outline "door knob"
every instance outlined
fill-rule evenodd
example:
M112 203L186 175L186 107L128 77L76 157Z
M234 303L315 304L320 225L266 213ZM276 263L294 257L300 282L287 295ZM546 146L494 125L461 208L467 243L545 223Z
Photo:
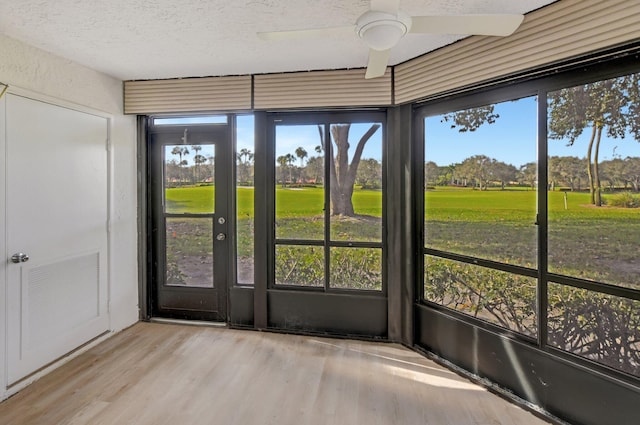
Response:
M222 241L226 239L226 234L222 233L218 233L216 236L216 238L218 241Z
M17 253L13 255L12 254L11 260L13 263L17 263L26 262L29 260L29 256L27 254L21 253Z

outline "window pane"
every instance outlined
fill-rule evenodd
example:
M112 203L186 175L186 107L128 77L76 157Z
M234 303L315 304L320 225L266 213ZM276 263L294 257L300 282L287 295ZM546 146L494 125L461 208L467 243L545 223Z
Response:
M324 287L324 247L318 246L302 246L276 245L275 262L275 283L282 285L291 285L313 287Z
M424 299L526 335L533 337L537 336L536 291L536 279L501 271L426 255L424 266Z
M425 118L425 247L533 268L537 268L536 198L536 181L537 98L531 97Z
M382 250L378 248L344 248L332 247L330 250L330 286L333 288L366 290L382 290Z
M276 238L285 239L296 239L319 240L324 239L324 163L322 151L322 127L315 125L302 125L298 126L276 126L276 226Z
M617 285L639 288L640 262L637 255L640 245L640 130L637 108L640 73L569 88L549 93L548 117L549 229L548 247L550 272Z
M331 124L330 129L332 146L330 167L331 235L331 240L370 241L380 242L382 238L382 133L381 123L354 123L350 124Z
M558 284L549 284L548 293L549 298L548 317L548 340L550 345L640 377L640 301L637 301L570 287Z
M237 284L254 284L254 225L255 221L254 200L254 154L255 150L254 137L254 120L252 115L237 116L236 141L236 176L237 228Z
M170 286L180 286L213 287L213 234L212 218L166 218L166 256L165 260L166 276L166 284Z
M167 145L165 149L165 162L164 166L165 186L165 212L170 213L214 213L214 187L215 145Z

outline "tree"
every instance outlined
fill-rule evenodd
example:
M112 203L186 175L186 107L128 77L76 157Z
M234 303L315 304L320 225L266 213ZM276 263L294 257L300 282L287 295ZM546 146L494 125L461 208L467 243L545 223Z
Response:
M455 184L455 172L456 164L451 164L447 166L438 166L438 177L435 185L445 186L449 184Z
M523 165L519 168L518 173L518 181L522 184L527 184L533 190L535 190L537 183L537 165L534 161Z
M357 172L356 183L362 186L363 189L381 189L382 173L382 168L380 163L376 159L370 158L368 159L362 159Z
M316 183L321 183L323 179L324 171L324 161L322 157L312 156L314 157L310 157L305 168L306 175L307 179L311 180Z
M433 161L429 161L424 163L425 186L436 186L440 172L439 166Z
M285 155L286 165L287 169L288 167L289 177L289 182L293 182L292 171L292 165L295 159L295 157L291 154L289 153Z
M288 163L288 159L286 155L280 155L282 156L278 156L276 160L280 167L281 186L284 188L286 186L286 182L285 171L287 167Z
M206 158L209 163L209 175L211 179L211 183L215 184L215 157L213 156L209 156Z
M640 102L639 73L564 89L549 94L549 137L553 139L564 139L568 140L567 146L572 146L585 129L590 128L591 134L587 148L586 165L591 203L598 206L602 205L599 169L599 152L603 131L610 138L624 138L629 132L633 135L636 141L640 141L640 118L638 102Z
M307 151L302 147L298 147L295 151L295 155L300 159L300 168L302 168L304 164L304 157L305 159L308 155Z
M560 158L556 156L548 157L548 184L549 190L554 191L557 184L561 177L560 167L562 162Z
M251 168L254 155L249 149L243 148L237 153L238 163L238 180L241 182L246 183L251 181Z
M462 110L443 115L442 122L451 122L451 128L456 129L460 132L472 132L476 130L483 124L493 124L499 117L499 115L494 113L494 105L488 105L484 106Z
M196 157L201 156L199 157L205 158L201 155L199 155L199 151L202 150L202 146L198 145L192 145L191 147L194 152L195 152L194 161L195 166L194 167L194 181L199 181L199 165L205 162L206 162L206 158L203 162L199 160L201 162L196 161Z
M172 186L179 182L180 178L180 168L177 161L174 159L169 160L171 161L166 162L165 167L165 173L166 183L168 186Z
M549 157L549 164L550 172L557 173L557 178L564 184L569 185L571 191L577 190L581 190L581 182L587 179L587 174L584 165L584 160L573 156L567 156L563 157Z
M625 165L625 175L628 180L633 186L635 192L640 191L640 158L636 157L628 157L624 159Z
M298 147L295 151L295 155L300 159L300 178L302 179L304 178L303 174L304 160L308 155L307 151L302 147Z
M363 150L367 142L380 127L380 124L372 124L371 126L360 139L357 144L350 163L349 162L349 138L350 124L334 124L330 126L331 136L331 141L335 147L329 149L325 144L325 139L323 135L323 126L318 126L323 151L329 150L328 155L330 181L331 215L355 216L355 212L353 207L352 198L358 167L360 163Z
M196 177L196 181L200 181L200 175L199 171L201 165L207 162L207 158L202 155L198 154L194 156L195 172Z
M493 178L494 171L493 166L494 160L484 155L475 155L464 160L456 169L461 175L468 179L474 180L479 190L484 190L487 188L488 184Z
M517 170L515 166L508 164L499 161L493 160L491 165L492 169L492 173L494 178L501 183L501 189L504 190L506 185L510 182L516 179Z
M189 151L187 147L185 146L174 146L171 152L171 154L176 155L180 156L179 157L178 165L180 170L180 176L179 180L181 185L184 178L182 171L182 167L188 164L187 160L183 160L183 155L188 155Z
M627 188L629 181L626 176L624 159L619 158L615 158L601 163L601 178L607 181L611 191L615 190L616 186L621 186L625 189Z
M494 112L494 105L483 106L457 111L444 115L441 121L450 123L451 129L456 129L460 132L474 132L484 124L493 124L500 116ZM485 188L488 181L491 165L491 161L481 164L472 164L473 160L480 161L489 160L491 159L483 155L476 155L475 157L469 158L455 168L455 178L463 180L463 185L466 185L469 179L475 180L478 184L480 190L483 190L483 183L485 183Z

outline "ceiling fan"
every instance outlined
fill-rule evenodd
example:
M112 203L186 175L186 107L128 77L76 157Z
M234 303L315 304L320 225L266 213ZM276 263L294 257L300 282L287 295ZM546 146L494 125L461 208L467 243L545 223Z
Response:
M391 50L407 33L452 34L506 36L513 33L520 25L524 19L523 15L496 14L490 15L472 15L410 16L399 10L399 0L371 0L370 10L361 15L357 20L355 26L355 32L365 43L369 48L369 56L365 79L384 76L388 63ZM265 40L272 41L326 36L330 34L342 34L353 31L354 26L342 26L314 29L266 32L257 32L258 37Z

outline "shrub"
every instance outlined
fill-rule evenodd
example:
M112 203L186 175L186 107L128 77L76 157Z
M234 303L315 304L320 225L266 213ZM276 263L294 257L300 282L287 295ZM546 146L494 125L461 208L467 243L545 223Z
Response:
M636 196L631 193L627 191L611 196L606 199L606 204L610 206L626 208L640 208L640 196Z
M547 337L550 345L636 376L640 376L640 301L632 300L554 283L550 283L548 288ZM425 299L469 315L530 336L537 335L535 310L536 292L533 278L526 278L509 273L444 259L427 257L425 264Z

